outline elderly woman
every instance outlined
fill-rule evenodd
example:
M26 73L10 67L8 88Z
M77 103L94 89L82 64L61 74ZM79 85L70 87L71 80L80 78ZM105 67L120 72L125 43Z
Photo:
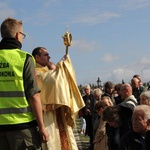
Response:
M150 91L145 91L141 93L140 98L140 105L149 105L150 107Z

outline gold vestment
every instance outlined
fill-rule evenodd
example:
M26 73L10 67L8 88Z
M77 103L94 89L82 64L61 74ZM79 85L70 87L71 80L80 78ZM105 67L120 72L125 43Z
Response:
M67 58L63 59L59 62L58 62L55 70L50 70L46 67L44 67L38 64L36 66L36 72L38 84L41 89L41 93L40 94L43 110L43 116L45 125L50 135L49 142L48 140L47 144L43 144L43 149L46 150L78 150L76 142L74 136L73 132L73 128L75 125L75 120L79 110L84 107L84 102L81 95L79 90L78 89L76 82L75 72L73 66L69 57L67 54ZM49 108L51 109L46 109Z

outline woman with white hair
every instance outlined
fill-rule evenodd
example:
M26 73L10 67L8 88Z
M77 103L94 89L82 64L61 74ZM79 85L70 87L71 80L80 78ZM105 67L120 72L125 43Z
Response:
M145 105L149 105L150 107L150 91L145 91L141 93L140 98L140 105L144 104Z

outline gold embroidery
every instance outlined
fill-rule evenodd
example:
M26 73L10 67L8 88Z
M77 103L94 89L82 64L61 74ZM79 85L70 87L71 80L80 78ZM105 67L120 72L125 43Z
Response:
M61 107L57 109L56 108L57 120L57 121L59 129L60 138L62 149L63 150L70 150L70 147L68 139L68 135L66 131L67 130L65 126L65 119L63 114L64 114L63 108Z

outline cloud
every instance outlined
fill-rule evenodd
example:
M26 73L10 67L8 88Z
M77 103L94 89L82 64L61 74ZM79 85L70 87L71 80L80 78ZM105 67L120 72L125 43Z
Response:
M121 68L120 68L113 70L113 71L111 75L112 81L119 82L123 81L122 80L123 78L125 82L130 82L131 79L134 73L134 71L130 69L124 68L125 69Z
M138 74L140 75L143 82L149 82L150 80L150 70L149 68L143 69L143 68L138 70L134 69L122 68L117 68L119 69L114 69L111 73L108 78L104 79L107 80L108 80L108 79L115 82L116 83L118 83L122 81L123 78L125 82L129 82L130 84L131 78L134 76L132 75Z
M141 74L143 82L150 82L150 69L143 69L142 72L142 76Z
M73 41L72 46L74 48L81 51L93 51L98 49L101 47L94 41L89 41L91 42L84 40L86 39L79 39L81 40L77 40Z
M109 53L108 53L104 55L102 59L103 59L103 61L107 62L111 62L116 60L120 58L119 57L118 55L113 55Z
M150 5L150 1L148 0L125 0L125 2L123 2L122 6L123 8L131 10L135 9L139 9L144 8Z
M150 59L145 57L143 57L142 59L141 57L140 63L143 65L150 65Z
M107 81L111 79L111 81L114 81L116 83L121 82L123 78L125 82L130 82L130 81L133 76L133 75L138 74L140 75L143 82L149 82L150 80L150 61L148 57L144 57L142 58L137 62L133 62L127 66L128 65L124 66L120 66L113 69L112 67L112 69L108 75L103 77L103 80Z
M0 2L0 19L5 19L5 18L14 16L16 13L16 11L11 8L6 4L8 3Z
M148 55L147 57L140 58L136 63L135 61L129 62L129 61L126 57L126 65L124 64L125 65L117 64L115 67L112 62L111 64L111 68L109 65L105 66L104 67L104 63L100 63L102 64L96 69L85 70L87 71L85 72L84 73L82 69L82 78L79 83L84 83L88 82L91 83L95 83L98 76L99 78L100 76L102 83L108 82L106 81L111 81L115 83L121 83L123 78L124 82L130 83L131 79L134 76L132 75L138 74L140 75L143 83L145 83L150 82L150 63ZM110 56L106 59L113 61L114 57L119 58L119 56L116 57L115 55L107 54ZM88 76L86 75L87 73L88 71ZM81 74L81 71L80 72Z
M81 15L81 14L72 20L73 23L85 23L87 26L87 24L89 25L93 25L106 22L110 20L111 19L120 17L120 14L112 12L102 12L104 13L96 12L90 12L92 13L88 13Z
M53 4L59 1L57 0L46 0L44 4L44 7L48 7Z

